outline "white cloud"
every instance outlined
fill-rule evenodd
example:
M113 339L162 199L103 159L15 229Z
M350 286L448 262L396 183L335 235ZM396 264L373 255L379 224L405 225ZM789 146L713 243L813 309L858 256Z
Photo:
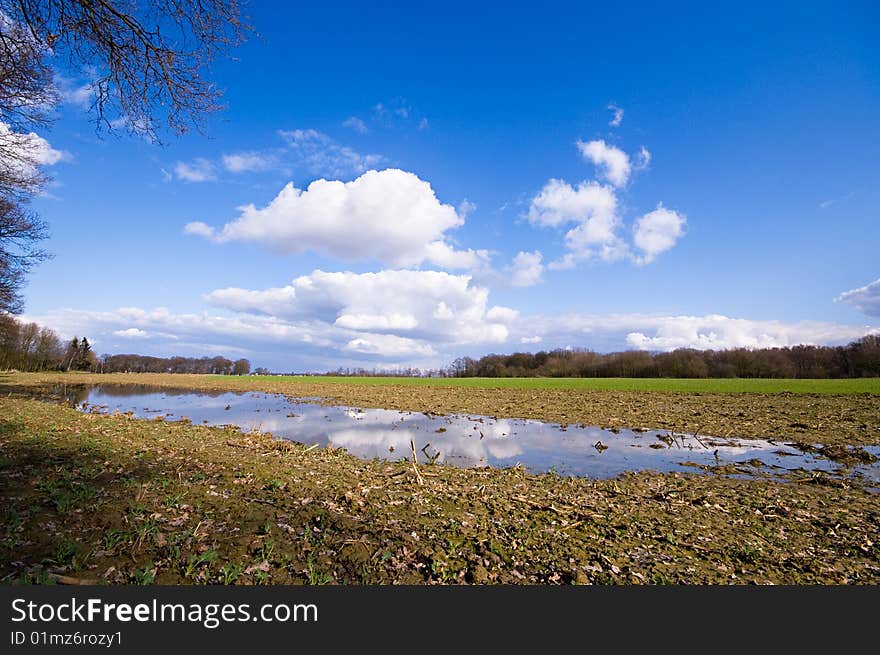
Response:
M342 126L352 129L356 132L360 134L365 134L369 132L369 130L365 122L360 118L356 116L352 116L342 122Z
M68 80L62 80L58 86L59 90L59 96L64 103L86 110L90 109L95 99L95 89L93 83L87 83L77 86L72 86Z
M635 259L639 263L646 264L652 261L661 253L672 248L683 235L686 218L683 214L664 208L660 203L655 210L640 217L633 226L634 245L644 253Z
M613 112L613 117L609 122L609 126L614 127L618 127L621 125L624 115L624 109L617 107L614 103L610 103L607 108Z
M874 317L880 317L880 278L862 287L856 288L842 293L834 300L837 302L843 302L851 305L866 315Z
M475 211L477 207L475 203L472 202L465 198L465 199L460 202L458 208L458 213L461 218L464 219L474 211Z
M543 338L539 336L533 336L531 337L523 337L520 339L520 343L525 344L535 344L543 342Z
M296 278L286 287L264 290L229 288L215 290L205 297L210 304L239 312L276 317L288 321L317 321L327 326L330 333L334 329L369 333L375 344L375 334L391 334L433 343L499 343L507 340L508 325L518 317L515 310L502 307L488 307L488 289L472 284L470 276L434 271L386 270L375 273L327 272L317 270L309 275Z
M46 139L33 132L27 133L19 133L12 131L7 123L0 121L0 141L6 154L11 155L0 162L0 175L22 176L29 177L36 174L38 166L51 166L70 158L69 154L64 151L53 148Z
M799 344L816 344L855 339L870 331L862 328L815 322L788 324L777 321L756 321L731 318L719 314L700 317L686 316L664 317L654 321L653 329L648 333L637 331L627 334L626 341L632 347L641 349L669 351L677 348L722 349L742 347L749 348L783 347Z
M189 163L178 161L175 165L174 172L178 179L188 182L198 183L216 180L216 167L212 161L202 158L198 158Z
M578 140L576 144L583 157L598 167L602 176L615 186L620 187L625 186L631 174L631 165L628 155L617 147L609 145L603 140L597 140L586 142Z
M191 235L198 236L208 239L215 239L215 232L214 228L201 221L194 221L185 225L184 232Z
M511 331L511 337L523 343L523 338L541 337L545 348L557 348L569 346L594 349L601 352L631 348L666 351L681 348L711 349L781 347L802 344L834 344L847 343L868 334L880 333L877 328L812 321L793 323L769 320L752 320L712 314L702 316L680 315L617 314L606 315L564 314L553 316L531 316L522 318Z
M277 163L277 159L274 155L253 151L228 154L222 155L222 162L225 169L232 173L254 172L267 170L273 167Z
M514 258L511 268L511 285L515 287L527 287L537 285L541 280L544 267L542 263L542 255L540 251L528 252L520 251Z
M485 318L490 321L493 321L509 325L518 319L520 313L516 310L511 308L500 306L494 306L486 313Z
M277 133L288 143L290 153L296 161L312 174L338 178L343 178L361 174L382 164L385 158L375 154L361 154L349 147L340 145L327 135L314 129L298 129L288 131L282 130Z
M685 216L675 211L666 209L660 204L656 210L639 218L633 226L634 246L642 252L636 254L629 243L620 234L623 224L618 212L617 187L623 187L629 179L632 168L629 157L622 151L600 140L587 143L578 140L577 145L583 156L597 164L610 185L586 180L574 187L563 180L550 179L531 201L527 219L534 225L557 227L575 223L565 234L566 252L559 258L549 262L546 267L551 270L572 270L582 261L599 260L610 262L628 259L638 264L649 264L660 253L671 248L684 233ZM651 160L651 153L643 146L638 154L636 170L646 169Z
M571 222L582 223L595 222L598 229L608 230L614 222L617 205L617 200L614 190L610 187L587 181L581 182L576 189L563 180L550 179L536 197L532 199L528 215L529 222L537 225L555 227Z
M294 254L312 250L347 261L372 259L394 267L414 266L427 261L446 268L475 268L489 260L488 251L456 250L446 240L446 232L462 225L464 221L452 206L439 201L429 183L408 172L397 169L387 169L382 171L369 171L351 182L320 180L312 182L305 191L290 183L265 207L245 206L237 219L217 231L201 222L189 223L185 229L188 233L211 238L219 242L238 241L256 242L275 252Z
M566 246L569 251L565 257L549 264L549 268L556 270L573 268L577 261L599 257L606 261L614 261L627 255L627 246L616 234L621 224L616 212L617 206L616 194L611 187L588 181L581 182L576 188L561 180L551 179L531 202L528 217L531 223L543 226L559 226L570 223L577 223L565 235Z
M411 339L391 335L379 334L369 334L357 337L351 340L345 345L344 350L353 351L359 353L380 355L384 357L397 358L431 357L436 354L433 348L428 344Z
M117 330L112 332L113 335L126 338L146 338L150 336L148 332L138 328L128 328L126 329Z

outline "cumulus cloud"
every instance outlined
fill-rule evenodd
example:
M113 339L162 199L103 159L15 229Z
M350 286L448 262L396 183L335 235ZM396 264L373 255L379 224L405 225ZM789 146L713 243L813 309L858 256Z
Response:
M685 216L675 211L666 209L660 204L657 209L639 218L632 226L634 247L622 236L623 222L618 212L618 192L629 180L633 167L627 154L602 140L588 142L578 141L577 146L583 156L595 164L609 184L586 180L574 186L560 179L550 179L531 201L528 214L529 221L534 225L556 227L574 224L565 234L566 252L560 257L548 263L547 268L551 270L572 270L582 261L599 260L610 262L627 259L638 264L648 264L661 253L671 248L684 234ZM642 146L636 160L635 170L645 169L651 161L651 153Z
M277 159L274 155L253 151L227 154L222 155L222 163L224 168L231 173L255 172L267 170L271 168L277 164Z
M258 243L273 251L286 254L296 254L312 250L347 261L372 259L393 267L411 267L427 261L445 268L475 268L488 261L489 253L484 250L457 250L447 241L446 232L461 226L464 221L454 207L439 201L429 183L408 172L397 169L388 169L381 171L369 171L351 182L319 180L313 182L303 191L289 182L267 206L258 208L251 204L241 208L239 217L217 231L202 222L189 223L185 232L213 239L218 242L249 241Z
M204 158L198 158L189 163L180 161L175 164L174 171L177 178L187 182L198 183L216 180L216 165L211 161Z
M352 129L356 132L360 134L365 134L369 132L368 128L365 122L360 118L356 116L352 116L342 122L342 126Z
M347 146L341 145L327 135L314 129L298 129L289 131L282 130L277 133L287 142L289 153L293 160L312 174L338 178L344 178L363 173L382 164L385 158L375 154L362 154Z
M528 218L531 223L536 225L556 227L572 223L577 224L565 234L566 247L569 251L565 257L549 264L549 269L562 270L574 267L578 261L597 257L607 261L614 261L626 255L627 247L617 234L621 222L617 214L617 198L613 188L593 182L585 181L574 187L562 180L551 179L531 201Z
M528 252L520 251L514 258L511 268L511 285L515 287L527 287L537 285L541 280L544 267L542 263L542 255L540 251Z
M857 288L841 293L834 301L841 302L849 304L868 316L876 317L880 317L880 278L862 287Z
M684 227L686 223L686 218L683 214L664 208L661 203L655 210L644 215L637 220L633 227L633 237L634 245L643 253L635 258L637 262L643 264L650 263L661 253L672 248L675 244L684 234Z
M617 107L614 103L610 103L607 108L612 111L613 115L611 120L609 122L609 126L614 127L619 127L622 123L624 115L624 109Z
M528 215L529 221L535 225L555 227L571 222L595 224L593 229L608 234L613 231L618 198L611 187L588 181L581 182L576 188L560 179L550 179L532 201Z
M368 333L374 345L380 343L374 335L382 334L399 336L431 343L498 343L506 341L509 331L508 326L518 314L510 308L488 306L488 289L472 284L470 276L436 271L386 270L375 273L327 272L317 270L309 275L298 277L289 286L265 290L250 290L238 288L219 289L207 294L206 299L213 305L239 312L276 317L290 321L318 321L332 328Z
M586 142L578 140L576 144L583 157L598 167L602 176L612 184L617 187L625 186L630 176L632 168L628 155L617 147L608 144L603 140L597 140Z

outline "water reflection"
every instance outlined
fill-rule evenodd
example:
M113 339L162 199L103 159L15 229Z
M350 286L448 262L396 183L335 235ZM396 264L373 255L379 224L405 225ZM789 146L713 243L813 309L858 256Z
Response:
M833 472L838 465L813 453L804 453L781 442L670 435L660 431L637 432L604 430L597 427L561 426L532 420L499 419L477 416L441 416L382 409L363 409L299 402L277 394L175 391L139 385L58 388L70 404L87 411L131 413L144 419L163 415L169 420L185 419L208 425L233 425L245 431L257 430L306 444L333 445L362 458L402 459L411 457L413 445L420 462L434 461L463 467L524 465L528 471L605 478L636 470L681 471L684 465L738 464L743 471L781 472L799 469ZM880 485L880 466L863 465L849 471ZM880 447L866 449L880 455Z

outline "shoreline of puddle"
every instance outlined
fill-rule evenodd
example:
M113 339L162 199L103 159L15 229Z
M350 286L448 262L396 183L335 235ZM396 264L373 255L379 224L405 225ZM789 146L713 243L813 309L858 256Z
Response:
M79 410L105 414L120 413L142 419L183 420L212 427L233 426L244 432L266 432L277 438L323 447L342 448L361 459L403 460L416 456L420 464L437 463L469 468L485 466L500 468L522 465L528 472L611 479L625 472L717 472L733 477L757 478L766 476L783 482L796 473L860 480L870 489L880 492L880 447L849 447L843 455L856 454L843 463L823 455L821 445L811 448L783 440L734 438L676 433L666 430L622 429L461 414L444 415L377 408L361 408L328 404L320 397L296 397L264 392L212 392L133 385L56 385L51 393Z

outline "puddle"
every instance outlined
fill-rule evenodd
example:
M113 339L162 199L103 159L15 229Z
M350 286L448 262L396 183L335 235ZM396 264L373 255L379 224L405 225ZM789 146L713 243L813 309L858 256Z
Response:
M280 395L255 392L239 393L197 393L130 385L57 388L53 391L79 410L106 413L133 413L135 417L151 419L162 415L168 420L188 419L196 425L233 425L244 431L259 431L306 444L342 448L361 458L395 460L412 457L411 440L421 463L432 461L463 467L505 467L520 464L535 474L554 471L562 475L612 478L626 471L651 470L662 472L699 470L693 466L736 465L737 475L749 477L758 473L780 475L799 470L860 476L872 487L880 487L880 466L876 462L844 468L817 453L806 453L782 441L733 439L677 434L660 431L605 430L597 427L551 424L533 420L509 419L462 415L442 416L382 409L364 409L314 404L315 398L291 399ZM880 447L866 447L867 452L880 457Z

